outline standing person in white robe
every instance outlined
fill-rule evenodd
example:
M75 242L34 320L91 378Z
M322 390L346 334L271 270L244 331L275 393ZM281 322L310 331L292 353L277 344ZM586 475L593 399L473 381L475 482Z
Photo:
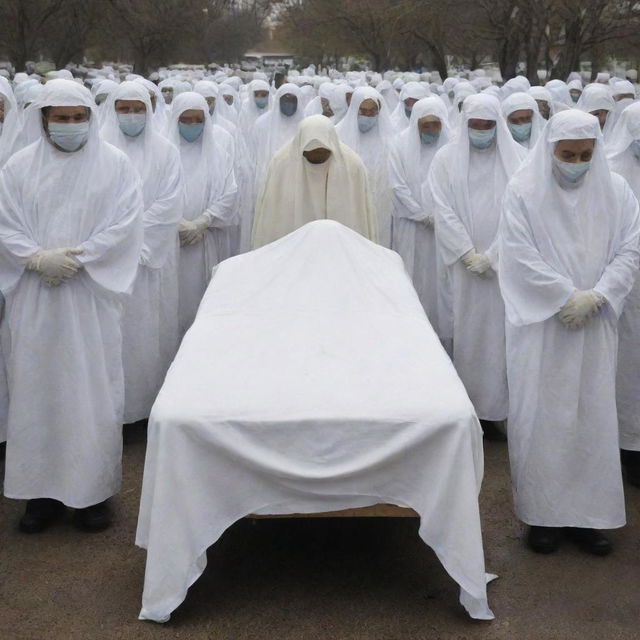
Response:
M178 224L181 218L183 187L180 158L176 147L157 132L148 89L138 82L124 82L112 93L107 102L106 113L101 132L103 139L117 147L127 155L141 178L144 206L143 220L144 238L137 273L131 296L126 301L123 322L123 358L125 389L124 424L146 420L179 344L178 314Z
M335 220L360 233L371 240L376 241L376 216L372 206L366 169L356 153L339 141L335 128L329 119L321 115L315 115L302 120L295 138L278 152L269 166L265 183L258 199L253 234L253 247L258 248L282 237L311 221L322 219Z
M539 113L538 105L534 98L526 93L517 92L512 94L502 102L502 112L508 127L515 141L528 150L534 147L546 123L542 118Z
M123 385L121 330L122 297L134 283L142 242L142 198L138 175L125 155L99 138L96 106L89 91L74 81L54 80L47 83L44 92L25 114L27 139L36 141L12 157L0 173L0 289L6 298L6 313L3 325L3 352L6 359L10 396L7 449L4 490L6 497L29 500L19 527L30 534L45 529L67 506L76 509L75 522L81 528L95 530L107 527L111 519L107 499L119 491L121 480Z
M427 182L429 168L437 150L450 141L447 109L441 98L432 96L418 101L413 107L409 126L394 141L389 152L390 180L393 192L394 217L392 246L402 257L427 315L434 328L442 339L439 314L439 298L440 280L443 276L442 268L439 264L435 240L433 200Z
M513 139L502 116L498 100L491 96L479 94L468 97L464 102L460 129L457 138L438 152L432 162L428 180L434 198L437 246L447 267L451 286L453 321L453 362L465 386L488 437L499 437L495 423L507 419L508 405L504 335L504 308L498 285L498 261L497 234L503 194L509 179L527 153Z
M181 160L184 184L184 198L181 221L179 225L180 250L179 271L179 317L180 335L184 334L193 321L202 297L210 280L212 270L219 262L218 249L215 236L218 230L233 224L236 209L237 191L233 168L233 159L216 138L205 98L193 92L186 92L173 99L167 138L178 148Z
M336 127L336 131L341 141L346 144L359 155L367 170L377 216L377 228L378 242L387 248L391 247L392 208L392 195L389 174L388 155L395 132L390 120L386 103L377 91L370 87L359 87L354 92L347 114Z
M412 108L415 103L420 99L429 96L430 92L429 87L418 82L408 82L402 86L399 97L399 101L395 109L391 114L390 119L394 128L398 132L402 131L408 126Z
M557 79L552 79L543 86L551 94L553 101L553 109L554 113L576 107L571 97L568 86L564 81Z
M264 80L260 79L254 79L248 84L247 99L243 104L240 111L239 120L239 126L243 135L247 137L256 120L262 115L268 112L272 102L271 97L269 84Z
M611 93L615 103L614 110L609 116L611 132L610 138L608 144L612 143L612 139L615 135L615 129L622 112L629 106L635 102L636 98L636 93L635 86L629 80L620 80L613 85Z
M616 387L616 399L622 464L628 481L635 486L640 487L640 270L636 274L634 284L619 320L619 342ZM636 198L640 198L640 103L633 103L623 111L618 121L614 139L609 147L609 165L611 170L626 179Z
M158 85L147 79L142 77L137 77L133 81L146 87L149 92L153 114L154 126L154 132L164 136L166 133L168 109Z
M559 113L550 120L542 137L506 190L500 233L500 283L506 310L507 361L510 396L509 449L516 515L529 526L528 545L536 552L547 553L555 551L565 533L587 552L604 555L611 551L611 544L601 531L625 525L625 508L618 445L615 392L618 320L637 273L640 250L640 223L637 200L625 180L609 170L598 119L588 114L573 110Z
M251 132L249 149L254 161L254 180L257 190L261 187L267 167L274 156L285 144L292 140L296 133L300 122L304 117L304 111L302 107L302 94L299 87L291 83L285 83L276 91L273 101L273 107L255 121Z

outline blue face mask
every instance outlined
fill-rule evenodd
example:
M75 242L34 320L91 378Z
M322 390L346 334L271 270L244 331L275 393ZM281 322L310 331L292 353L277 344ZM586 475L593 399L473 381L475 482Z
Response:
M281 98L280 101L280 110L282 114L289 117L293 116L296 112L297 108L297 98L292 99L294 100Z
M267 97L255 97L255 103L258 109L262 110L263 109L267 107L268 105L269 98Z
M88 139L89 129L89 122L81 122L77 123L48 123L48 131L51 141L59 148L67 152L73 152L78 150L85 145Z
M469 128L468 133L469 139L472 146L478 149L486 149L493 143L496 135L496 126L487 130L480 130Z
M178 124L179 132L182 138L186 141L191 143L198 139L201 135L204 129L204 123L186 124L179 122Z
M515 141L522 143L530 139L532 127L532 123L517 125L508 122L508 127Z
M439 133L434 134L426 132L420 132L420 136L422 144L429 145L433 145L437 143L439 139L440 135Z
M210 115L214 115L213 114L215 110L215 102L213 102L213 103L209 105L209 111Z
M362 133L366 133L374 127L377 121L377 116L366 116L359 113L357 117L359 131Z
M578 163L569 163L559 160L554 155L554 164L561 176L567 181L574 184L580 182L584 177L591 165L591 161Z
M410 119L412 111L412 108L410 108L405 105L404 109L407 119Z
M120 128L124 134L130 137L136 137L142 133L146 125L146 113L140 114L121 114L117 114L118 122Z

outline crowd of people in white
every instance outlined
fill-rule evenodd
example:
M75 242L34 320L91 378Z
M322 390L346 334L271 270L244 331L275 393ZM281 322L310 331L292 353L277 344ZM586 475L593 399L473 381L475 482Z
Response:
M78 527L94 530L110 525L108 499L120 490L122 448L121 425L146 420L182 337L192 323L215 266L225 259L272 242L312 220L332 218L400 254L431 323L449 353L488 437L508 437L516 515L529 526L528 543L535 552L552 552L568 536L588 552L605 555L613 548L603 531L625 525L622 462L629 482L640 487L640 287L637 283L640 248L640 107L633 82L604 74L586 87L579 75L533 87L520 75L499 86L480 71L434 83L415 73L322 72L309 68L276 86L259 72L248 82L230 72L166 72L160 82L101 69L83 82L64 69L45 82L23 73L0 79L0 289L3 295L1 386L4 398L0 440L6 439L5 496L29 501L20 525L24 532L42 531L66 508L74 508Z

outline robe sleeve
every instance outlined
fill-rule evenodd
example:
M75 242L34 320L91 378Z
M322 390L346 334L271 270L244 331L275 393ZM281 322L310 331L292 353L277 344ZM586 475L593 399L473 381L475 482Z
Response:
M633 287L638 269L640 256L640 218L638 214L638 201L625 180L622 195L621 193L622 221L621 227L618 237L617 248L614 256L610 263L606 266L600 279L594 288L596 292L604 296L618 318L622 312L625 300Z
M419 222L427 218L428 215L414 197L408 184L407 183L401 157L396 145L390 150L389 165L389 181L393 191L393 195L394 201L401 206L394 207L394 216Z
M21 277L29 257L41 249L25 232L20 213L20 201L19 186L20 182L16 177L12 164L7 164L0 173L0 290L5 293L12 289Z
M140 260L141 264L153 269L158 269L163 267L171 250L175 245L176 230L181 217L181 210L180 205L183 187L182 170L179 153L174 147L167 145L163 176L158 181L160 188L155 200L143 214L144 240Z
M570 279L560 274L545 262L536 247L530 226L526 218L524 206L517 195L507 186L498 237L500 260L499 279L502 296L504 300L507 319L513 326L523 326L544 321L556 314L564 305L575 291L575 287Z
M125 293L129 291L135 279L143 240L143 201L139 178L127 158L123 154L116 164L115 176L112 183L116 191L100 225L88 239L78 246L84 252L76 258L84 267L91 279L103 288L116 293Z
M428 177L428 183L433 197L436 237L443 261L448 266L452 265L468 252L474 249L474 245L464 225L454 210L454 202L450 189L446 166L447 157L444 153L445 147L434 156Z
M232 158L226 153L226 161L222 166L223 175L218 176L219 186L209 203L204 213L210 218L210 227L217 228L232 226L236 219L236 206L238 195L238 190L234 170Z

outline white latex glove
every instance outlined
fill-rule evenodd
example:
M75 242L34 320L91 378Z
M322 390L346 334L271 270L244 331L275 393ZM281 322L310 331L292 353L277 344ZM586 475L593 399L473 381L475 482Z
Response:
M576 290L560 311L558 315L560 320L570 328L575 329L584 327L588 319L597 314L606 301L602 295L592 290L586 290L584 291Z
M466 254L462 259L463 264L468 271L477 275L482 275L491 268L491 263L485 254L475 252L475 250L473 250Z
M427 216L427 217L421 220L420 222L426 227L430 229L434 229L434 217L432 216Z
M179 225L179 232L180 244L183 246L187 246L195 244L203 239L206 232L210 225L210 218L204 214L191 221L183 220L182 219Z
M65 280L74 277L83 266L72 257L83 253L82 249L66 248L61 249L56 249L42 250L37 252L30 257L26 265L27 269L40 273L43 281L47 286L56 286L60 284Z

